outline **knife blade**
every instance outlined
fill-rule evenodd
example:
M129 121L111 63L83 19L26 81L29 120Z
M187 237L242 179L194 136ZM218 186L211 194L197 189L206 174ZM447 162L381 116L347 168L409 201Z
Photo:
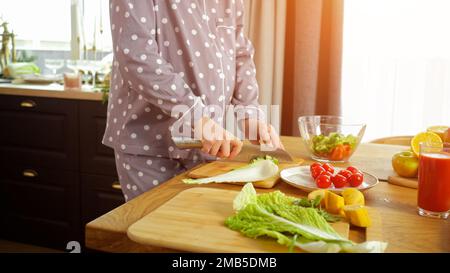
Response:
M269 156L277 158L280 163L291 163L295 161L290 154L286 151L282 149L278 149L274 150L269 149L265 150L261 146L252 144L248 141L244 141L244 144L241 153L237 157L232 160L225 160L227 161L250 162L253 158L262 156ZM199 149L203 146L201 141L189 138L178 137L174 137L173 141L179 149Z

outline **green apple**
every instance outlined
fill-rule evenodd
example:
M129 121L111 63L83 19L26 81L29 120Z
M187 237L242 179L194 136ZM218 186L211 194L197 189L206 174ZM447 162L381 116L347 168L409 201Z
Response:
M409 178L416 178L418 175L419 164L419 160L412 151L406 151L395 154L392 159L392 166L396 173L402 177Z

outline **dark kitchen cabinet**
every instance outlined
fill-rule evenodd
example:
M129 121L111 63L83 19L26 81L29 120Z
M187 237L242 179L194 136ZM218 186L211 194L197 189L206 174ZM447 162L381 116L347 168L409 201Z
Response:
M79 105L80 119L80 143L81 147L80 152L81 180L82 202L81 208L82 212L82 221L84 225L102 215L121 205L125 202L120 187L117 176L115 165L114 151L101 143L106 126L106 118L107 106L95 101L81 101Z
M80 104L80 125L81 161L80 159L82 173L99 174L111 176L117 176L115 166L114 154L113 150L105 146L101 143L106 126L106 106L96 101L82 101Z
M79 134L77 122L78 118L78 106L77 101L41 98L36 98L16 96L1 96L0 101L0 162L12 164L29 164L42 167L54 168L74 171L78 169L78 134Z
M78 241L83 245L85 224L124 203L115 168L114 154L112 150L102 145L101 140L106 124L106 106L98 101L83 101L21 96L0 95L0 237L11 240L34 244L64 250L68 241Z
M1 189L2 194L0 203L2 208L1 225L3 227L2 236L11 240L41 245L58 249L64 249L67 242L72 241L80 241L81 237L80 228L80 215L79 204L80 200L79 177L77 173L64 171L46 169L38 167L29 166L25 168L16 165L12 166L2 165L0 170L2 178Z
M117 179L108 176L92 175L82 175L81 179L83 196L82 194L82 218L84 223L87 223L112 210L110 208L116 208L125 202L124 198L121 192L120 185Z

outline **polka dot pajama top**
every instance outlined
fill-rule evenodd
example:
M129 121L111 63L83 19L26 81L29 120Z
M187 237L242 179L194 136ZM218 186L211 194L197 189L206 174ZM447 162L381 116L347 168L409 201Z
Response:
M223 110L227 105L244 106L235 111L242 111L241 116L249 117L257 115L258 99L258 86L255 76L256 72L253 60L254 48L243 32L243 14L244 8L242 0L110 0L111 28L113 40L114 56L110 95L109 96L107 128L102 142L116 151L117 167L124 193L128 200L150 189L205 158L198 150L191 151L177 149L172 140L172 130L177 122L190 125L195 122L194 111L214 113L213 117L218 123L223 123ZM181 105L187 110L174 115L172 110Z

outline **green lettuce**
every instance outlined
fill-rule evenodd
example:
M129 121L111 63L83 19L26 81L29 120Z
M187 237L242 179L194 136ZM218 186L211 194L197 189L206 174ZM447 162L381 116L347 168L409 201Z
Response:
M353 151L358 143L358 138L350 134L346 136L340 133L333 132L327 136L323 135L314 136L312 139L312 148L315 153L322 154L326 154L331 153L334 148L339 145L349 145Z
M340 236L314 208L306 208L294 204L297 198L289 197L278 191L257 196L252 184L247 184L234 200L233 206L236 211L235 215L228 218L224 223L231 229L240 232L246 236L251 238L255 238L267 236L276 239L278 243L290 248L294 246L309 252L383 252L387 244L380 242L372 242L358 245L347 239Z
M250 161L250 163L254 163L260 160L271 160L277 165L279 165L279 160L275 157L273 157L269 155L264 155L266 156L261 156L254 158Z
M5 73L8 77L15 78L16 78L22 75L30 75L39 74L40 70L38 66L35 65L37 64L31 63L10 63L7 67L6 66Z

